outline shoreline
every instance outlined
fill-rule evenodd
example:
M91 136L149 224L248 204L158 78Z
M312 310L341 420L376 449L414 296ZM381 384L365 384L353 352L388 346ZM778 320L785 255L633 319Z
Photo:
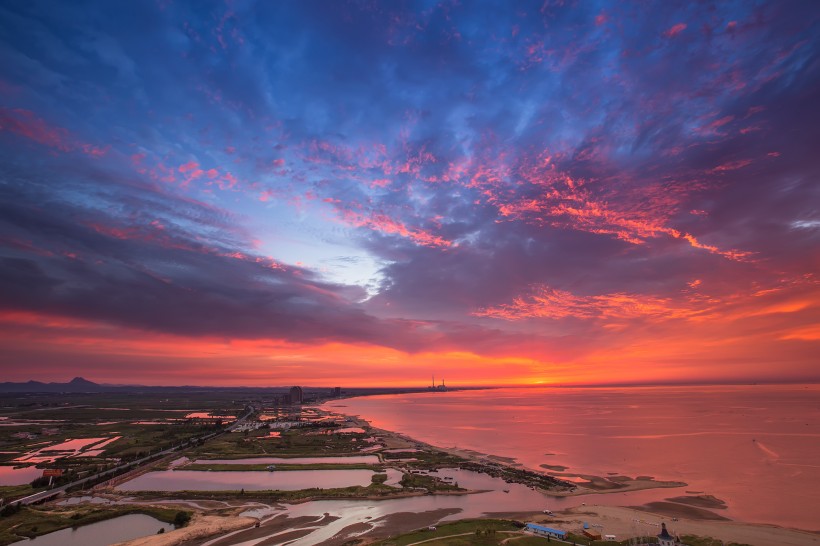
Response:
M820 528L816 530L802 529L767 523L756 523L732 519L711 510L726 509L726 502L711 496L704 504L700 492L686 491L686 495L676 495L666 499L637 506L610 506L598 505L573 507L555 514L585 513L592 510L603 513L611 520L616 514L622 518L629 513L629 520L641 520L640 515L654 517L662 521L673 518L674 523L690 528L697 534L722 540L767 546L775 544L786 546L820 546ZM340 411L322 410L339 415L382 436L386 441L386 448L408 447L438 451L481 464L494 464L517 470L526 468L515 459L461 448L436 446L412 437L405 433L376 427L359 415L349 415ZM647 476L632 478L616 475L618 487L595 487L596 483L613 482L613 476L567 474L556 469L545 474L560 479L562 474L581 477L588 480L592 487L582 483L569 482L577 489L569 492L542 490L544 494L553 497L580 497L595 494L623 493L642 490L687 487L687 482L659 481ZM519 515L528 515L545 523L558 521L540 518L543 514L537 511L509 513ZM392 446L387 443L388 438L405 444L405 446ZM765 542L756 542L755 532L767 537Z
M795 529L774 525L733 521L717 513L726 508L724 500L695 491L668 493L669 497L637 506L627 506L629 499L617 499L624 505L614 506L583 503L583 496L657 489L686 487L685 483L656 481L648 476L629 477L611 474L603 476L564 473L557 467L534 471L513 459L467 449L439 447L416 439L404 433L375 427L358 415L347 415L334 409L317 411L339 417L377 438L380 448L371 453L378 456L382 465L400 469L404 473L429 472L456 467L502 479L512 476L518 483L537 489L530 484L539 484L537 490L547 498L579 498L576 505L556 508L551 516L540 511L484 512L478 519L500 517L555 526L580 535L583 523L599 525L622 540L630 537L657 534L661 521L682 535L694 535L755 546L820 546L820 532ZM153 505L168 503L191 501L190 506L196 514L189 526L163 535L150 536L123 543L119 546L177 546L181 544L227 546L240 539L295 540L312 534L303 527L309 521L319 529L328 526L321 544L340 545L351 539L362 539L361 546L387 539L387 531L393 536L432 526L477 518L463 508L443 508L418 512L397 511L363 519L341 507L337 509L321 508L314 514L309 503L327 501L377 501L426 496L461 496L501 490L502 485L489 490L455 490L405 491L383 496L313 496L290 500L259 497L248 491L242 500L228 492L179 492L184 498L174 501L161 491L137 493L136 497L155 496L144 501ZM548 481L526 480L531 472L558 480L561 485L551 488ZM243 512L261 507L276 508L274 513L239 516ZM583 478L585 483L562 481L561 475ZM318 511L334 512L319 517ZM414 458L412 451L425 451ZM121 499L123 492L110 492ZM409 459L398 454L407 450ZM332 522L343 519L345 526ZM573 490L559 490L565 486Z
M547 472L526 467L513 458L484 453L469 449L451 448L436 446L414 438L404 433L384 429L373 426L370 422L358 415L342 415L358 426L366 427L385 438L392 438L415 448L441 452L458 457L477 464L502 466L512 471L525 471L538 473L561 481L575 490L565 491L542 489L548 496L561 497L570 497L594 494L610 494L653 489L688 487L688 483L675 481L660 481L644 476L633 478L625 476L609 476L556 472ZM564 476L580 477L586 479L587 483L579 483L562 480ZM390 449L395 446L385 446ZM620 478L616 482L613 478Z

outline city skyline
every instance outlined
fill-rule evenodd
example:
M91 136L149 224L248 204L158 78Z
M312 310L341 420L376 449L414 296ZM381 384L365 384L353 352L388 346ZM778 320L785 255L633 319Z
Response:
M7 2L0 14L0 381L65 381L79 375L100 383L163 385L426 385L433 374L453 385L684 383L819 380L820 328L820 158L815 150L820 137L820 12L812 2L641 3L581 2L462 3L454 2L164 2L112 3Z

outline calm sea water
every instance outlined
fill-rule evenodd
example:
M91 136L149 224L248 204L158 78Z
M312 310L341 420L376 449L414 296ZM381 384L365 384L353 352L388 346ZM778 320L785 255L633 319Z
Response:
M686 488L667 490L660 495L677 496L693 491L714 495L728 503L728 510L717 511L734 519L820 531L820 385L750 386L504 389L364 397L326 404L326 409L364 417L375 426L405 434L434 445L467 449L511 458L528 467L539 470L542 464L567 466L567 473L606 475L610 473L687 482Z

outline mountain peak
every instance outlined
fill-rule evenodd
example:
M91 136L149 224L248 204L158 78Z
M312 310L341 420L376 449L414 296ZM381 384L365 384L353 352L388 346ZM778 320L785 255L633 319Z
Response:
M69 384L74 386L81 385L92 385L96 386L96 384L81 377L76 377L70 381Z

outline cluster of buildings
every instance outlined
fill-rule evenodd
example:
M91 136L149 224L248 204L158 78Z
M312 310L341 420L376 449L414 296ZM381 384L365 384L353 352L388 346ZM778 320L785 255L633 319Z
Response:
M297 405L326 398L338 398L342 395L342 391L341 387L335 387L327 391L324 390L307 392L300 386L293 386L285 393L271 396L269 404L274 406L285 405Z
M52 436L56 435L60 432L60 428L41 428L40 434L32 432L19 432L12 434L12 438L26 440L33 440L39 438L40 435L47 436Z

